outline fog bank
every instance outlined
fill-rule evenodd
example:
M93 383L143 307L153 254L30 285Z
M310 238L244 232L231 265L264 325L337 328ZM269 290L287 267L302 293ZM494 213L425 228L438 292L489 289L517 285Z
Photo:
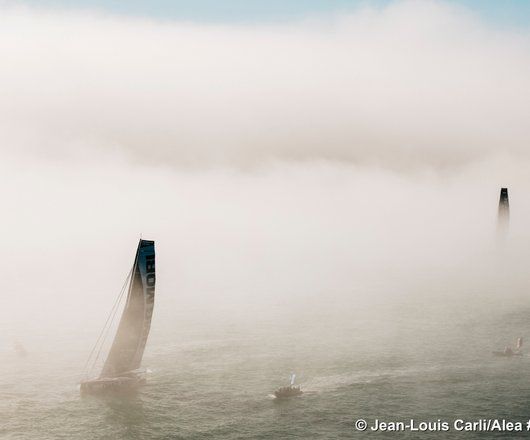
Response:
M491 310L524 304L529 285L526 279L530 216L529 140L530 56L528 35L488 27L467 11L439 2L404 1L382 9L361 9L356 13L315 18L281 25L244 26L150 21L85 12L75 13L3 6L0 15L0 152L3 242L9 252L0 257L8 292L1 298L0 318L12 334L17 329L99 329L132 262L138 237L157 241L157 312L168 322L184 310L199 318L274 312L280 308L294 314L365 307L377 302L398 305L406 298L463 298L470 303L488 297ZM509 236L500 244L495 231L499 187L509 186L512 208Z
M279 25L220 25L136 19L91 12L65 12L3 6L0 18L0 54L3 66L0 72L0 128L3 140L1 148L60 158L119 152L138 162L174 166L254 166L277 160L297 161L328 160L377 165L394 169L460 166L501 153L526 157L530 131L526 118L530 111L530 47L528 34L490 27L469 12L441 1L400 1L380 9L362 8L353 13L311 18Z

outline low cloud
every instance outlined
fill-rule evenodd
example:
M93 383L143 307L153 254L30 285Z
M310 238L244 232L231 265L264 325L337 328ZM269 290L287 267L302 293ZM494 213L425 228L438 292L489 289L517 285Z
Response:
M223 25L154 21L84 12L64 12L4 6L0 17L0 129L2 149L58 157L123 152L133 161L174 166L253 166L275 161L330 160L395 168L460 166L498 154L527 157L530 138L530 44L529 34L494 28L481 22L467 10L434 1L402 1L381 9L360 9L353 13L316 18L280 25Z

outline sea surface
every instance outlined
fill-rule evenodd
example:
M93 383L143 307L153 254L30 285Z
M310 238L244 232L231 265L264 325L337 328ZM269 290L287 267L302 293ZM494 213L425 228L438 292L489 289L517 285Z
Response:
M386 433L357 431L354 422L362 417L370 425L377 419L388 422L414 420L420 422L491 419L530 420L530 355L509 359L492 356L492 351L514 342L518 336L530 337L530 307L498 307L495 299L486 304L478 300L397 300L355 307L286 307L281 304L265 308L257 306L239 310L228 305L202 313L200 307L174 309L163 307L157 309L143 364L149 369L148 382L137 394L129 397L80 397L78 383L82 376L83 365L96 335L96 329L64 328L37 335L38 328L30 326L21 338L29 353L21 358L8 346L3 347L0 369L0 439L323 439L382 438L508 438L510 434L469 432ZM301 397L277 401L272 394L276 388L286 384L292 371L305 392Z

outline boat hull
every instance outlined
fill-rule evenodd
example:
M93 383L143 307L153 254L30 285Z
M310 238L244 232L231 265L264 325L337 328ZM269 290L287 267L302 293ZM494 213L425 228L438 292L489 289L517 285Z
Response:
M136 390L141 386L144 385L146 381L144 377L117 377L115 378L103 378L84 381L80 383L80 391L82 395L91 395L114 394L124 394L132 392Z
M495 356L502 357L514 357L521 356L524 355L520 352L515 352L507 353L503 351L494 351L491 353Z
M288 390L282 391L279 390L275 391L274 394L276 398L281 399L289 398L299 396L303 394L303 393L304 392L299 389L292 389Z

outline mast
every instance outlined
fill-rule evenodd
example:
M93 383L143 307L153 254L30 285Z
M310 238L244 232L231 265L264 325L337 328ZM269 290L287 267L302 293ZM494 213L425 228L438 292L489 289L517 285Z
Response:
M140 366L150 329L154 303L156 277L155 272L155 252L154 241L140 240L135 257L126 303L114 340L100 376L102 378L108 378L117 377L121 374L138 369Z

